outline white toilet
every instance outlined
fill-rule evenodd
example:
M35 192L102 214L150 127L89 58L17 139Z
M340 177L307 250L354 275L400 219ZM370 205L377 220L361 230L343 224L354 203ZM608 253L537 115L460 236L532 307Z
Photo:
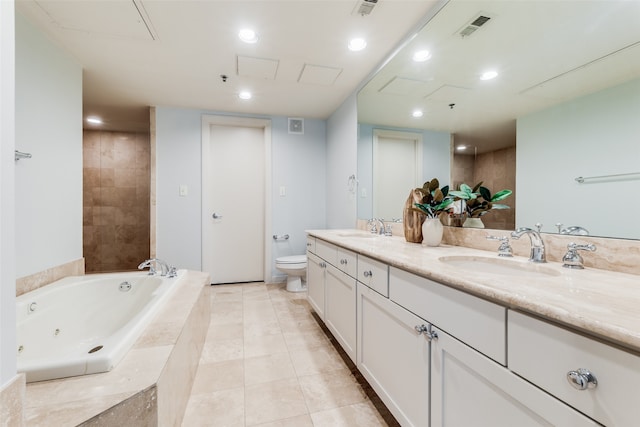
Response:
M292 292L299 292L306 291L306 277L307 259L306 255L296 255L294 256L290 256L280 257L276 259L276 268L281 271L287 274L287 283L286 290Z

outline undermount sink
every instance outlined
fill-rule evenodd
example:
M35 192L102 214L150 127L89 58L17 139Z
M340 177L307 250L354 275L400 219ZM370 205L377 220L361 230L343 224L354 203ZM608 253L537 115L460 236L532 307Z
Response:
M337 234L341 237L358 238L375 238L380 236L381 235L368 233L362 232L364 233L351 232L347 232L345 233L341 233Z
M546 277L559 276L560 273L543 265L532 263L525 263L509 259L472 256L450 256L438 258L440 261L453 267L459 268L477 273L484 273L513 276L521 276L524 274L528 276Z

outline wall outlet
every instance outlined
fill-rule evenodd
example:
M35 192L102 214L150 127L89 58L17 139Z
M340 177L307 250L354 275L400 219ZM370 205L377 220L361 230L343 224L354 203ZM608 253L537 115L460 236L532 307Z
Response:
M188 196L188 186L186 185L180 185L179 188L179 194L181 197L185 197Z
M284 196L286 196L286 187L284 186L280 186L279 191L279 195L283 197Z

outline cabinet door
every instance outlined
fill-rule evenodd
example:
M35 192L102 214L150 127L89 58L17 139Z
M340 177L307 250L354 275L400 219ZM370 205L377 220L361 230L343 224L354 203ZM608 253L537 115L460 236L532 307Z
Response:
M326 325L351 359L355 362L356 358L356 280L333 266L329 265L326 269L325 280L325 323Z
M307 297L309 302L320 318L324 321L325 315L325 278L326 262L314 254L308 254L307 273Z
M432 427L463 427L558 426L599 426L595 422L512 373L507 369L469 347L442 331L434 328L439 338L432 340L431 385L432 408L431 406Z
M402 426L427 426L429 421L429 341L416 331L415 327L426 325L424 321L361 283L357 283L358 310L357 335L357 367Z

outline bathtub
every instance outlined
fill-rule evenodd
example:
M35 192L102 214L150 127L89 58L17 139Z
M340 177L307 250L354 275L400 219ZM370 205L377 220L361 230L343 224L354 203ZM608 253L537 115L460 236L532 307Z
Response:
M17 371L26 373L26 381L31 382L111 371L126 354L151 320L167 300L185 274L185 270L179 270L176 278L150 276L145 272L102 274L68 277L17 297Z

